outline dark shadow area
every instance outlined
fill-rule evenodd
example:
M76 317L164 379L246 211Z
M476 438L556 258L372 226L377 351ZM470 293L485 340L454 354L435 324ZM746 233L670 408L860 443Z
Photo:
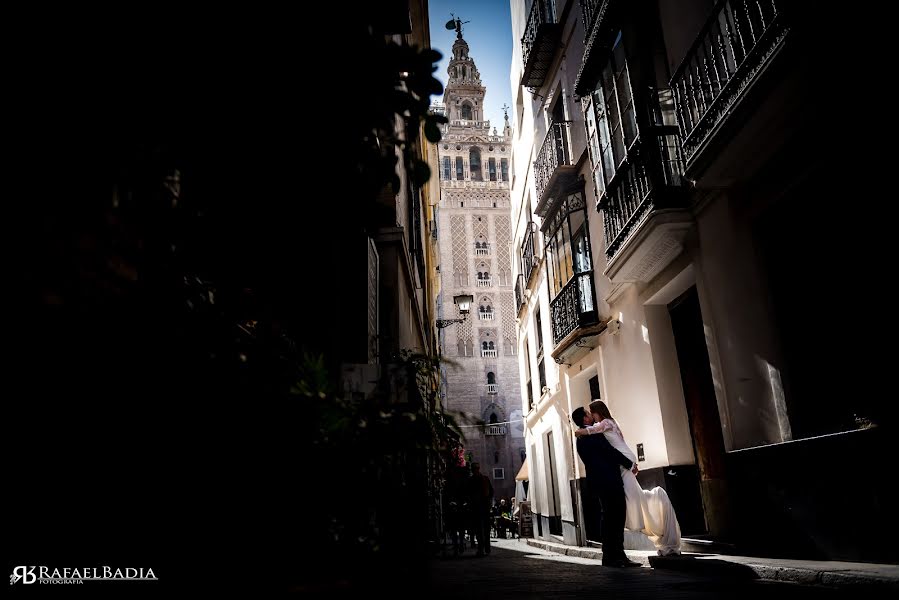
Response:
M700 574L704 576L726 578L730 581L739 580L750 580L759 579L758 574L748 566L723 560L703 558L692 556L649 556L650 565L656 569L665 569Z
M10 502L15 517L7 530L11 565L153 567L160 591L282 587L292 582L387 577L426 558L413 528L416 508L391 516L392 524L408 518L410 529L394 530L375 556L334 549L331 514L338 510L363 523L380 492L358 482L360 448L322 450L322 405L293 390L299 380L332 390L348 325L340 319L342 241L371 217L371 184L358 170L361 141L376 99L361 107L363 95L378 85L385 54L370 50L365 10L338 17L320 7L304 7L301 25L276 14L223 10L194 21L186 15L121 16L108 26L86 15L14 18L23 59L10 67L16 87L14 135L14 257L23 276L25 309L17 315L8 412L7 463L21 469L22 480ZM335 44L313 47L307 32L322 23L336 24Z
M879 483L876 477L851 482L841 479L841 474L856 472L861 458L889 455L890 439L887 428L874 428L850 433L746 450L728 455L728 468L732 478L736 513L740 515L738 553L774 557L832 560L866 561L878 563L898 563L896 548L873 527L863 526L860 521L872 516L888 514L892 499L887 487Z

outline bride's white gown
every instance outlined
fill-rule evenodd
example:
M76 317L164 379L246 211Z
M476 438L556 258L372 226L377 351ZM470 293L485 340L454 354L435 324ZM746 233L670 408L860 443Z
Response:
M665 490L659 486L649 490L643 490L632 471L622 468L622 474L627 507L625 527L630 530L641 531L649 537L656 546L660 555L680 554L681 533L673 507ZM614 447L636 464L636 457L624 441L623 436L617 424L612 420L606 419L597 424L587 428L592 434L602 433L610 443Z

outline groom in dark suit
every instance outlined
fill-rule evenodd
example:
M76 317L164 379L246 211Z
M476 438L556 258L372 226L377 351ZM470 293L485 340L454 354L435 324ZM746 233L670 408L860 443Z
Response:
M609 444L603 434L578 437L576 441L577 451L586 468L587 486L597 493L601 502L602 558L602 566L619 567L640 567L639 563L631 561L626 557L623 546L623 533L626 515L626 503L621 473L619 465L629 469L633 468L634 463ZM579 428L593 424L592 416L579 406L571 415L572 420Z

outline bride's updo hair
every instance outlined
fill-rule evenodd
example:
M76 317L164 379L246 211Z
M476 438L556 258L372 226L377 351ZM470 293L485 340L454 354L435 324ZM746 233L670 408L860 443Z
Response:
M589 408L592 413L596 413L600 415L601 419L607 419L614 420L608 408L604 402L600 400L595 400L589 404Z

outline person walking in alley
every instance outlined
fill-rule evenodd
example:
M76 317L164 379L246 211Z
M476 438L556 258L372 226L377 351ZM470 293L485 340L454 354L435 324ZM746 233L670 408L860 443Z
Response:
M464 553L466 544L466 528L469 523L469 500L467 490L468 474L463 467L454 466L450 468L446 491L447 506L446 511L446 522L450 537L454 557Z
M490 553L490 520L494 494L494 490L489 478L481 473L479 463L473 462L471 466L472 470L472 476L469 480L469 492L472 526L478 541L477 556L483 556Z
M577 436L576 445L577 451L586 468L587 485L598 493L601 505L601 524L602 534L603 566L618 567L639 567L640 564L629 560L624 552L623 543L623 534L626 516L626 502L623 483L619 467L630 469L635 467L635 463L613 447L604 436L596 435ZM571 415L572 421L580 428L593 424L593 417L582 407L578 407Z
M666 491L658 486L651 490L643 490L631 469L620 468L626 501L626 514L625 529L644 532L652 540L661 556L680 554L681 536L679 525L672 505ZM600 400L594 400L589 406L591 417L594 423L576 431L575 435L580 439L588 435L602 434L610 445L632 462L636 464L636 456L623 439L623 435L605 403Z

